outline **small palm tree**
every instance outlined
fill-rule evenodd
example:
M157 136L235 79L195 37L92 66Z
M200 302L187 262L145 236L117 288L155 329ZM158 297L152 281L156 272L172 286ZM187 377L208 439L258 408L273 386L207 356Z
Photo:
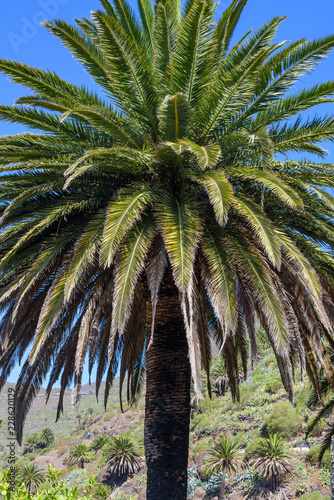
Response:
M42 447L48 447L52 445L54 443L55 439L54 433L50 427L46 427L42 429L39 436L39 442L41 443Z
M82 415L81 414L77 414L76 417L76 418L78 421L79 426L82 419Z
M91 407L90 406L87 410L87 414L91 416L94 412L94 409Z
M95 438L94 439L91 444L90 447L91 450L95 451L95 454L98 450L102 449L103 446L109 443L110 445L111 441L111 437L105 434L101 434Z
M129 438L120 436L121 437L114 437L109 445L105 447L104 454L106 461L106 465L110 466L110 471L118 475L128 475L132 474L138 470L140 466L141 453L136 443Z
M212 473L222 472L221 486L220 495L222 500L225 499L225 487L226 473L230 472L234 473L245 466L241 453L241 449L239 444L235 439L223 434L215 445L210 448L209 453L210 453L207 465L208 465L208 470Z
M88 462L93 458L94 454L87 446L87 445L83 443L80 443L75 446L73 450L70 451L70 462L75 462L79 463L81 468L83 469L84 467L84 462Z
M23 483L27 488L29 492L33 494L37 492L38 487L45 481L45 478L42 470L38 469L34 464L29 464L19 468L16 476L19 481Z
M26 454L26 453L30 453L37 449L39 444L39 440L40 438L37 432L36 432L29 436L24 444L24 449L23 453Z
M220 396L224 396L228 387L229 381L226 371L225 365L223 359L220 359L218 363L214 368L212 371L212 376L213 386L215 387L217 395Z
M250 463L260 475L264 477L264 479L268 479L272 476L272 490L276 491L277 481L278 477L292 472L293 468L291 461L291 455L288 443L276 434L268 436L270 438L261 440L252 454L253 458L250 459Z

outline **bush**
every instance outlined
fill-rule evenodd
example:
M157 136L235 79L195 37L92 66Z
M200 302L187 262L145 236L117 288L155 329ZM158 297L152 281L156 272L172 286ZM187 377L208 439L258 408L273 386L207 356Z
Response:
M280 376L276 376L278 377L274 377L268 380L265 386L265 392L269 393L270 394L274 394L278 392L278 390L282 388L283 386L282 381Z
M254 391L255 389L253 384L249 383L245 383L240 386L240 403L243 405L247 404L253 399L254 395Z
M263 439L264 438L259 438L261 437L257 438L256 438L246 447L245 452L245 459L248 460L250 459L253 454L254 453L256 452L261 441L262 443Z
M275 355L271 355L263 361L264 366L269 367L274 367L276 362L276 359Z
M307 452L306 459L308 460L311 465L317 465L318 463L318 459L321 447L321 445L318 445L311 447L309 451ZM323 468L328 470L330 469L331 461L330 451L328 450L327 450L324 455L322 461L322 466Z
M212 421L207 415L203 414L197 414L193 419L191 423L191 427L194 431L196 429L201 431L212 428Z
M309 434L309 436L316 437L318 437L322 435L322 431L323 431L326 425L326 422L322 419L321 421L320 419L314 428Z
M219 398L209 399L211 398L207 397L205 398L199 402L199 408L201 412L208 412L214 409L220 408L221 402Z
M330 496L328 496L322 497L320 493L318 492L314 492L309 494L307 493L304 494L299 497L300 500L330 500Z
M197 441L192 451L191 452L191 457L193 460L196 456L198 454L208 449L208 445L203 441Z
M305 384L300 391L296 394L295 399L295 405L296 409L303 409L307 407L307 402L310 392L310 388L309 384Z
M276 434L281 437L287 439L296 434L303 424L303 417L299 415L289 402L279 402L274 405L271 415L268 416L265 421L263 427L270 434Z
M253 372L252 377L252 382L259 385L263 383L265 381L266 377L266 375L258 374L255 375Z

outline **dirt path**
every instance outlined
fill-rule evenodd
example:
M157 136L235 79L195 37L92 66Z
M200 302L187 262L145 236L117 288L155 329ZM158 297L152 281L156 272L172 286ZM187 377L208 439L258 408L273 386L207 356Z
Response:
M34 463L41 469L46 470L48 469L48 464L50 464L56 468L58 470L65 470L66 467L63 464L64 459L68 456L69 452L66 452L60 456L58 456L58 452L55 450L46 455L39 456L34 459Z

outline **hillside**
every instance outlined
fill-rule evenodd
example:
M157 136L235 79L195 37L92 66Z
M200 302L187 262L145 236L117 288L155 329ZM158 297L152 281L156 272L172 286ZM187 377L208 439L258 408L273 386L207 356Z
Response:
M324 432L325 423L319 426L306 443L304 437L306 424L315 412L307 408L306 403L310 390L308 382L300 383L296 373L296 395L294 407L288 402L279 377L275 360L270 349L264 349L251 376L240 385L240 403L233 403L229 389L224 396L205 397L193 413L191 424L189 466L189 500L213 499L217 496L220 480L220 475L209 476L204 467L209 448L223 431L237 437L247 457L247 447L256 438L276 432L288 440L293 452L294 473L279 483L279 494L284 496L273 496L271 492L271 482L262 481L251 468L238 475L229 475L227 481L227 497L231 500L266 498L283 498L309 500L319 500L329 495L329 467L328 456L325 461L325 467L319 468L313 456L311 464L309 448L320 443ZM56 440L55 446L20 456L20 464L33 462L45 470L49 462L62 472L68 484L83 487L89 477L97 475L102 483L110 486L109 493L114 500L143 500L145 496L145 468L143 462L141 469L122 485L117 484L104 466L103 450L98 451L91 462L82 469L68 461L69 451L79 442L89 445L95 437L101 434L112 436L125 435L139 443L143 444L144 399L140 399L137 404L122 414L118 407L118 385L117 381L111 393L109 406L105 413L102 402L96 403L94 384L82 387L82 400L79 411L82 417L80 424L71 408L71 393L67 390L64 408L64 414L58 423L54 424L57 390L52 394L49 403L45 408L42 395L38 397L29 414L25 429L25 437L46 425L54 429ZM212 369L218 368L219 358L214 357ZM5 422L4 408L2 403L0 417ZM0 396L3 403L6 392L6 388ZM87 411L90 406L94 411L90 416ZM1 440L5 435L3 426Z
M47 404L45 404L45 389L42 388L33 402L32 406L28 414L24 428L24 439L40 428L47 426L53 430L57 439L61 439L63 435L71 434L78 424L78 419L75 417L79 414L87 417L87 408L93 408L93 415L99 415L104 412L103 398L104 394L105 383L102 382L99 394L99 401L96 400L95 393L95 383L83 385L81 391L81 400L78 412L74 411L71 400L71 390L66 390L64 397L64 411L57 423L55 421L58 402L59 389L53 389ZM7 422L8 418L7 411L7 399L8 389L14 387L14 384L6 383L0 394L0 420L3 420L3 425L0 429L0 459L1 459L7 437ZM108 400L108 408L112 407L119 402L119 379L116 378L110 392Z

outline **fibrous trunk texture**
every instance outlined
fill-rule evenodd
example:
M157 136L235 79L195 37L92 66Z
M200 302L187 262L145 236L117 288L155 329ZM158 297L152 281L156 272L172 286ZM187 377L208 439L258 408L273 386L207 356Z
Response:
M168 270L162 284L159 294L153 343L147 353L146 405L145 412L145 451L147 467L147 500L186 500L187 494L187 473L190 415L190 367L188 355L188 347L182 314L177 290L173 282L171 271Z
M225 489L226 471L226 465L224 465L223 469L222 473L223 472L221 481L221 485L220 494L221 500L225 500Z

